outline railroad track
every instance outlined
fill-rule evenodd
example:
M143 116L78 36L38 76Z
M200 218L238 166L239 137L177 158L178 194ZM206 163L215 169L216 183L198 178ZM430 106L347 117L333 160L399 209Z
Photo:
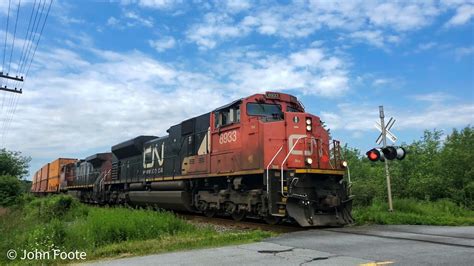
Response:
M367 236L375 237L380 238L401 240L410 241L422 242L426 243L444 245L468 248L474 248L474 238L467 236L453 236L437 234L423 233L399 230L388 229L379 231L375 230L367 229L363 227L356 227L352 228L349 227L345 228L329 228L324 231L329 231L337 233Z
M300 226L292 224L288 224L270 225L259 221L248 219L241 221L235 221L231 218L223 217L216 217L210 218L203 215L198 214L180 213L176 213L176 215L186 220L199 223L221 226L226 227L243 230L257 230L269 231L279 233L286 233L300 231L308 230L308 228L298 227Z

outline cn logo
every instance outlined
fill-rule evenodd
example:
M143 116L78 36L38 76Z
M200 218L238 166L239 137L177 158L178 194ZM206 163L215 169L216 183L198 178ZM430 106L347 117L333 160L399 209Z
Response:
M305 143L304 140L307 136L302 134L292 134L294 135L290 135L288 139L289 151L294 146L297 141L298 141L298 144ZM300 150L296 149L296 145L295 147L292 151L291 154L294 155L302 155L309 156L313 154L313 146L316 145L316 140L313 138L311 138L311 145L309 145L309 149L302 151L304 150Z
M162 167L164 160L164 143L163 141L161 148L161 156L158 150L158 146L151 146L145 149L143 153L143 166L145 169L152 168L154 167L155 161L156 160L158 161L158 165ZM151 153L151 162L147 162L146 158L150 156Z
M232 142L236 142L237 138L237 131L235 130L227 132L221 134L219 137L219 144L224 144Z

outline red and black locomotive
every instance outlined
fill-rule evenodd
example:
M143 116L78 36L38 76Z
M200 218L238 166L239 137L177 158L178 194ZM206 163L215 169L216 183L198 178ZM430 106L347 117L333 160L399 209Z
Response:
M331 139L318 116L307 113L296 97L284 93L267 92L234 101L211 112L190 119L169 128L165 137L140 136L113 146L110 153L97 154L76 162L63 165L61 171L61 181L57 191L66 191L84 201L102 204L125 204L154 206L165 209L201 212L208 216L229 215L238 220L248 217L261 218L272 224L284 219L294 220L302 226L337 226L351 223L352 202L344 178L346 164L341 158L339 142ZM33 192L42 193L33 185Z

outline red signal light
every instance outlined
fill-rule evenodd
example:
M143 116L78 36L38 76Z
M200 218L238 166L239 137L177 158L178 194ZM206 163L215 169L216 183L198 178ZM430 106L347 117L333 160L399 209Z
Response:
M406 156L406 152L405 148L401 147L391 146L385 146L387 147L379 148L374 148L370 150L366 153L367 158L371 161L376 162L374 161L379 161L392 160L396 159L401 160Z
M376 152L372 151L370 151L368 156L370 160L375 161L378 159L378 154Z
M383 153L382 153L380 149L375 148L370 150L366 153L368 159L373 162L380 160L383 161L384 159Z

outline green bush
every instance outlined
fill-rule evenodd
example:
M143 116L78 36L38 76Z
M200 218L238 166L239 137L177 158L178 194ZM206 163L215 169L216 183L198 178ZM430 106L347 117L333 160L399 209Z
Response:
M37 198L28 203L25 207L27 209L27 213L31 219L35 219L43 221L48 221L54 219L72 220L77 217L87 216L88 208L85 206L79 203L79 201L71 196L67 195L57 195L53 196L44 198Z
M22 194L22 186L21 181L17 178L13 176L9 175L1 175L0 178L0 206L10 206L17 203L19 200Z

